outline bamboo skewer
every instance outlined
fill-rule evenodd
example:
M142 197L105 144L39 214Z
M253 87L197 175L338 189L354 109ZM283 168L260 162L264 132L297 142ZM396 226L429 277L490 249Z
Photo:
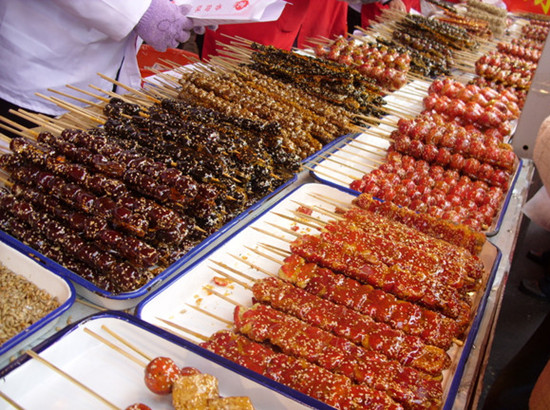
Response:
M344 157L340 156L333 152L330 156L326 155L321 155L319 156L329 162L332 161L342 166L346 166L355 171L364 173L367 172L363 169L357 168L353 166L348 164L349 163L365 166L365 165L370 168L374 168L376 167L369 164L366 164L363 162L353 160L346 157ZM337 159L340 159L347 162L345 162L337 161Z
M119 409L119 407L113 404L79 381L50 362L43 358L32 350L27 350L25 353L42 364L53 370L57 373L61 375L100 401L105 405L110 408L115 409Z
M9 131L9 132L22 137L27 138L30 136L30 135L16 129L8 126L4 124L0 123L0 128L6 130L4 131ZM2 119L1 115L0 118L1 119ZM6 138L10 138L8 137L6 136Z
M104 102L109 102L109 99L99 95L92 93L89 91L81 89L69 84L67 84L66 87L92 97Z
M352 151L350 151L345 148L342 148L338 151L348 154L354 155L370 161L374 162L378 164L382 164L385 162L380 160L359 154ZM378 157L385 158L386 154L377 153L362 147L353 145L354 141L352 141L348 144L348 148L349 147L372 154Z
M214 318L220 321L229 325L233 325L233 322L225 319L213 314L213 313L201 308L200 307L189 304L186 305L206 315ZM227 274L221 271L217 270L216 271L217 273L225 277L227 277L239 284L241 284L235 280Z
M5 401L13 407L18 410L24 410L24 408L19 405L13 400L4 393L1 390L0 392L0 398L4 399Z
M102 105L89 100L88 100L66 93L54 89L48 88L47 90L49 91L68 98L73 99L76 101L98 108L102 108Z
M5 122L13 127L8 127L8 126L0 123L0 127L6 130L23 137L36 136L38 135L38 132L32 130L25 127L20 124L5 117L0 116L0 120Z
M138 90L126 85L125 84L113 79L106 76L100 73L97 73L100 77L116 85L121 87L126 90L137 95L156 103L160 103L161 101L150 96Z
M147 363L142 361L134 356L123 350L111 342L100 335L85 327L83 331L89 334L112 349L116 351L122 355L133 361L140 366L145 368L147 365Z
M31 122L48 130L55 133L59 133L64 129L46 120L41 118L38 114L33 114L21 109L17 110L19 111L11 110L9 112Z
M331 175L324 173L323 175L323 171L318 169L320 167L339 175L344 176L352 180L354 180L358 178L341 170L339 170L332 168L325 164L322 164L323 161L312 161L313 165L317 165L316 166L315 170L308 168L304 166L304 168L308 169L321 175L329 176L333 179L333 175ZM349 182L345 183L349 185Z
M40 93L36 93L36 95L49 101L52 102L62 108L74 113L82 116L88 119L97 124L103 125L105 122L105 117L101 115L103 119L93 114L87 110L72 104L63 101L54 97L49 97Z
M205 341L209 340L207 339L209 338L199 333L180 325L163 318L157 317L156 319L176 329L192 335L193 336L201 340Z
M211 288L205 286L204 289L206 291L209 293L211 293L230 303L234 304L239 305L239 303L224 295Z

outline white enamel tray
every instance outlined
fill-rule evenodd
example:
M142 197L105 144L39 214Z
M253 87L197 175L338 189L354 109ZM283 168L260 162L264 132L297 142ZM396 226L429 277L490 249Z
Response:
M105 327L151 358L161 356L172 358L179 367L191 366L218 378L220 396L248 396L256 409L297 409L315 407L317 402L312 400L307 406L295 398L289 397L284 387L267 379L259 378L252 372L235 372L236 365L220 360L209 352L194 345L180 340L176 344L170 335L132 316L119 312L106 312L89 317L49 339L35 349L43 359L56 366L115 407L123 409L135 403L143 403L156 410L171 409L171 395L157 395L149 391L143 382L144 368L140 365L89 334L88 329L142 360L149 362L108 333ZM0 392L25 409L96 409L109 408L102 401L65 377L35 359L29 359L25 356L0 371ZM0 409L12 409L5 400L0 397Z
M333 211L335 207L319 197L327 197L344 205L354 198L353 194L325 184L311 183L300 186L249 224L195 263L181 275L169 282L138 305L136 314L143 320L166 329L177 335L199 342L200 338L178 328L183 327L206 337L221 329L231 328L233 313L236 304L252 306L252 294L248 287L252 285L254 280L267 277L266 273L276 274L294 236L293 232L305 233L317 233L316 229L307 225L307 221L298 223L286 218L295 218L294 211L303 204L311 207L316 206L328 211ZM490 286L500 260L500 251L492 244L487 241L480 255L485 267L484 287L477 294L474 304L474 318L464 346L454 345L449 352L453 362L450 369L445 371L443 384L447 402L452 404L469 351L482 316ZM224 283L225 277L218 272L225 272L245 285L234 282ZM314 216L327 221L328 216L314 211Z
M39 288L48 292L52 297L56 297L59 303L59 307L55 309L27 328L0 345L0 367L8 361L22 346L39 337L55 326L58 321L59 317L73 305L75 298L75 290L69 281L47 269L36 261L24 255L0 240L0 262L8 269L31 282Z

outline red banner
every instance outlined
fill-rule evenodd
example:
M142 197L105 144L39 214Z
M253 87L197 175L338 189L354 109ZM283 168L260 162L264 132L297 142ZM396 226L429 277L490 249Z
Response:
M504 0L507 6L509 12L527 12L548 15L550 15L550 0Z

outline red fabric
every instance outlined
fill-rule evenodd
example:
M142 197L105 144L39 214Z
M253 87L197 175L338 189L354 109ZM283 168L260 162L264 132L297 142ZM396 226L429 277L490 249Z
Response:
M380 4L378 1L374 3L364 4L361 8L361 26L365 28L376 22L376 18L381 15L383 10L389 8L389 4L385 5ZM420 0L402 0L405 5L408 13L412 9L414 9L420 13L421 9Z
M550 15L550 2L546 1L536 0L503 0L506 5L509 12L527 12L539 14Z
M308 45L307 40L321 36L328 38L332 38L336 36L344 36L348 33L347 21L348 5L345 1L331 0L322 1L318 0L312 0L307 11L307 17L303 20L301 29L298 36L297 45L298 48L303 48Z
M347 3L336 0L294 0L286 5L279 19L272 22L226 25L222 25L215 31L207 30L205 34L202 52L203 59L218 54L216 50L219 46L215 42L227 43L231 41L227 36L238 36L266 45L272 45L278 48L289 50L294 46L297 40L297 47L303 47L308 38L320 36L331 37L337 34L345 34L347 30Z

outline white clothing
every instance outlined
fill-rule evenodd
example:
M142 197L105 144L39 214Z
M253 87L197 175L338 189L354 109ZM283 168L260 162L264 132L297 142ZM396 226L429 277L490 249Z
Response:
M98 76L98 72L115 79L119 70L118 81L132 87L140 87L140 77L136 57L139 40L133 29L147 10L152 0L1 0L0 5L0 98L27 109L53 115L61 114L65 111L40 97L34 96L36 92L49 95L48 88L90 99L81 93L71 91L66 85L70 84L97 94L101 93L88 87L90 83L105 90L112 90L114 85Z

